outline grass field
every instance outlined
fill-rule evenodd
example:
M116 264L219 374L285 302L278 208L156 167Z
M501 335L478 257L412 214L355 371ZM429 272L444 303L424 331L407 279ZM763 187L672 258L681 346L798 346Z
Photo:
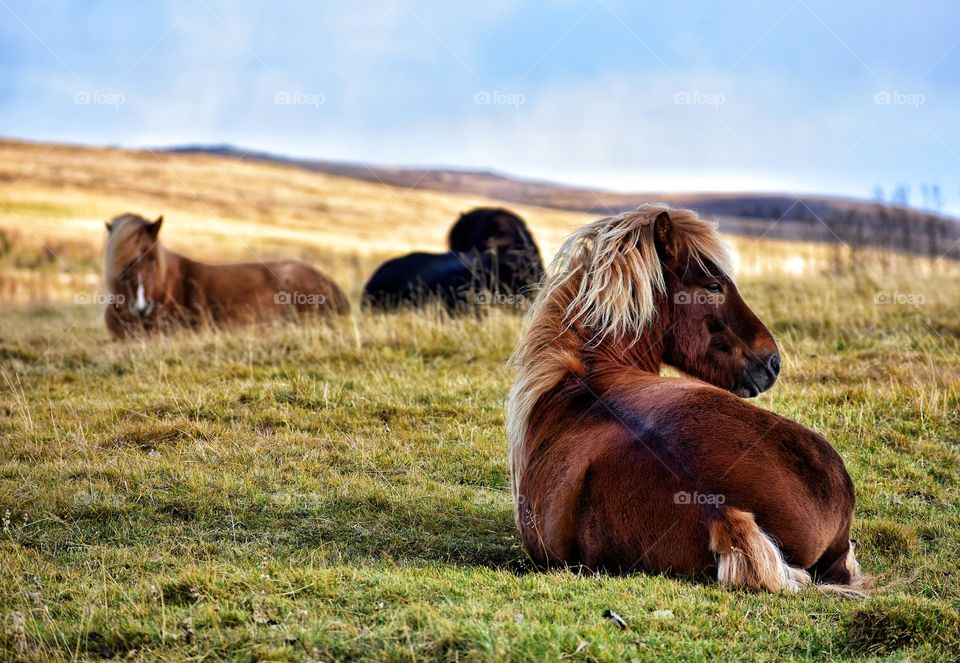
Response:
M179 335L148 343L109 344L95 306L7 308L0 323L2 372L0 508L4 510L0 583L5 657L39 660L78 657L294 659L389 658L552 658L849 657L870 654L937 660L960 645L960 455L958 449L960 282L929 293L922 307L876 306L870 286L837 279L827 282L747 282L743 288L783 345L786 362L781 382L758 403L822 431L842 451L860 496L856 529L862 565L891 587L863 603L805 592L797 596L754 595L663 577L616 577L530 572L512 521L504 464L503 401L512 377L504 364L519 328L516 316L494 312L481 320L441 320L428 317L356 317L333 325ZM605 608L619 612L630 626L622 632L601 617Z
M12 293L0 307L0 660L153 659L326 660L560 660L791 658L945 660L960 654L960 277L931 277L931 265L905 261L842 275L756 273L743 279L741 290L781 343L785 361L780 383L756 402L826 434L843 455L860 496L854 532L862 567L879 578L877 596L858 602L806 591L790 596L749 594L680 579L531 572L513 523L506 475L503 403L513 375L505 364L521 323L515 314L493 310L479 319L448 320L436 314L377 316L357 312L334 323L190 333L122 344L108 342L98 304L76 304L69 294L97 287L101 219L128 208L172 218L170 242L202 254L253 257L264 250L295 251L332 272L354 296L379 255L408 246L438 246L455 213L475 201L424 192L385 192L333 178L318 193L281 195L287 186L321 187L323 177L230 173L217 185L215 164L198 157L154 166L160 185L152 208L144 177L81 186L54 172L44 158L14 160L9 143L0 163L8 189L0 198L0 226L12 240L0 263ZM547 252L579 215L524 209ZM328 196L345 210L368 206L340 229L336 210L311 224L292 210ZM800 250L824 256L832 249L742 240L740 246L773 263ZM396 204L394 194L416 199L428 217L398 211L398 240L374 225ZM120 152L108 157L78 150L74 157L119 177L139 158ZM198 167L181 178L209 192L206 212L163 173ZM270 214L231 208L221 185L247 200L279 200ZM601 616L609 608L625 618L623 631Z

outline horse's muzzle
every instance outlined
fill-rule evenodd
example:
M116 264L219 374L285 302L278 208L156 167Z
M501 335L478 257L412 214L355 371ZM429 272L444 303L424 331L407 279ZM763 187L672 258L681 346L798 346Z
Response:
M735 390L736 395L747 398L752 398L769 389L776 381L779 374L781 363L779 352L774 352L764 356L749 360L743 371L738 385Z
M130 310L137 316L141 318L146 318L150 316L154 308L154 301L148 301L144 304L139 306L135 304L130 306Z

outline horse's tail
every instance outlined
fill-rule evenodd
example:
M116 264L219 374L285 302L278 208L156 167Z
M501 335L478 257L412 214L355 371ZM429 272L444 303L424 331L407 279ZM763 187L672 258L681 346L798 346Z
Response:
M732 507L720 507L716 517L709 523L710 550L718 555L718 581L724 586L734 588L747 588L774 592L785 591L797 591L812 580L805 570L789 567L775 542L758 527L752 514Z
M718 580L721 585L732 588L746 588L775 592L786 591L795 592L812 583L810 574L805 570L788 565L776 543L760 529L751 513L729 507L720 507L715 518L709 524L710 550L718 555ZM871 578L860 573L851 545L847 563L852 576L849 584L820 584L812 585L819 591L853 597L864 597L868 595L872 586Z

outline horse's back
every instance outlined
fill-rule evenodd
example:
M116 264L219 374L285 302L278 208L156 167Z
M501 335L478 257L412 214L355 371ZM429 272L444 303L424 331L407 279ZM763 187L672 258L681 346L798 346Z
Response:
M279 317L290 310L307 311L345 313L349 311L349 301L337 284L307 263L293 260L224 264L193 263L190 274L193 288L199 292L199 305L210 311L215 320L242 317Z
M334 281L312 266L302 261L289 260L264 264L280 282L281 287L299 289L304 292L324 297L324 304L329 304L328 308L337 313L344 314L349 311L349 301L341 289ZM324 308L315 306L312 308Z
M452 253L438 254L416 252L387 261L378 268L364 286L364 301L371 306L387 308L408 304L418 305L433 299L439 299L449 306L455 306L461 298L465 301L466 293L472 289L480 289L483 285L483 264L473 258Z
M727 500L741 502L735 506L756 513L761 522L775 522L783 515L809 513L812 507L821 512L815 520L830 519L840 497L845 497L851 510L853 506L853 486L840 455L822 436L789 419L760 408L726 391L693 380L658 377L649 381L637 381L625 376L631 385L621 385L619 395L611 393L607 398L618 404L618 412L634 430L645 426L647 443L652 438L666 445L682 461L689 464L701 487Z

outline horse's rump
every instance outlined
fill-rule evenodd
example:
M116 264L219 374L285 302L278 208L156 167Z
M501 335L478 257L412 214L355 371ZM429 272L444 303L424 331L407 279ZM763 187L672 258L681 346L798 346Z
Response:
M854 491L839 456L821 436L777 415L759 409L722 390L695 381L659 377L626 367L597 367L598 379L572 377L552 390L535 406L528 428L530 454L518 490L518 522L531 558L541 567L578 565L620 573L635 571L707 574L731 586L793 590L810 577L802 569L828 567L846 558ZM836 569L823 575L835 583L850 581ZM757 558L747 564L741 553L746 548Z

